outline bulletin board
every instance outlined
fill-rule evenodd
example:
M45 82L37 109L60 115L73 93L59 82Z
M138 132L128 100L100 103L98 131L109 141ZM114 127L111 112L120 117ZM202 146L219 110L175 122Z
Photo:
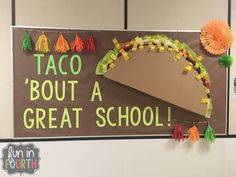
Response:
M226 93L227 71L219 66L217 58L205 52L199 42L199 32L138 31L124 31L90 30L14 27L12 29L13 43L14 87L14 137L106 137L159 136L170 135L175 123L182 123L185 132L194 124L198 127L200 134L204 132L209 121L217 134L226 134ZM169 47L163 44L164 52L158 52L158 45L153 43L154 51L151 51L152 46L148 43L144 45L142 50L132 51L132 46L130 46L117 56L116 62L103 66L107 56L111 56L118 45L124 46L127 41L145 37L159 36L183 43L185 50L194 51L195 56L203 56L201 64L207 71L211 85L210 96L205 91L205 85L201 79L195 79L201 72L196 70L183 73L184 69L189 62L183 55L174 61L175 55ZM71 45L76 33L85 41L91 34L94 38L96 50L92 52L84 51L78 52L70 50L64 54L57 53L54 47L61 33ZM34 45L40 34L44 33L50 41L51 48L49 53L43 54L34 50L27 52L22 51L22 40L26 31L31 36ZM209 108L202 102L200 98L206 99L211 98L211 104L212 108L210 116L205 114ZM59 96L65 94L65 98L59 100L55 95L57 88ZM66 87L64 93L60 88Z

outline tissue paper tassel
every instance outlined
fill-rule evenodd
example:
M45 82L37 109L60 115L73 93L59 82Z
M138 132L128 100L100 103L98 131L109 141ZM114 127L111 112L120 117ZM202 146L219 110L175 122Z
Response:
M42 53L49 53L51 48L51 43L49 39L48 39L44 33L43 31L42 34L39 36L37 42L36 40L35 50Z
M25 51L32 51L33 49L32 44L32 40L28 32L25 32L22 43L22 50Z
M55 47L55 51L61 53L67 53L65 52L69 51L69 47L68 43L64 37L62 33L61 33L57 40Z
M74 41L71 43L71 50L73 51L82 52L84 49L85 45L83 41L76 32L75 37Z
M187 135L188 133L188 136L189 140L193 142L193 143L199 140L200 139L199 132L196 126L194 125L193 127L189 129Z
M173 129L172 134L172 138L177 141L181 141L182 140L183 142L184 138L184 135L182 126L180 124L176 124L174 128Z
M86 41L85 46L87 51L90 52L95 52L96 50L94 38L92 34L90 35L89 35Z
M209 123L208 124L207 128L205 132L204 138L206 141L211 143L214 142L216 137L214 129L213 129Z

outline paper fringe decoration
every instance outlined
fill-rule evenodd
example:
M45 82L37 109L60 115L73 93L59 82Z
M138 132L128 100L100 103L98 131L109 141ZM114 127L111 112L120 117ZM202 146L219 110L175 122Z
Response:
M68 43L64 37L62 33L61 33L57 40L55 47L55 51L60 53L62 53L60 54L65 53L70 49Z
M201 31L200 40L204 48L210 53L216 55L220 55L226 52L231 46L233 42L233 36L232 31L226 22L219 20L209 21L205 26L204 25Z
M71 44L71 50L73 51L82 52L84 49L85 45L83 41L76 32L75 34L75 38L73 42Z
M189 140L193 142L193 143L199 140L200 139L199 132L196 126L194 124L193 127L189 129L187 133L188 135Z
M85 46L85 47L88 52L95 52L96 50L94 38L92 34L90 35L89 35L86 41Z
M210 124L209 122L207 128L205 132L204 139L208 142L213 143L214 142L216 137L214 129L210 126Z
M32 44L32 40L28 32L25 32L24 35L22 43L22 50L26 52L32 51L33 49Z
M221 56L219 59L219 62L220 66L226 68L231 66L233 62L233 57L229 55L223 55L225 56Z
M184 141L184 135L182 126L180 124L176 124L174 128L173 129L172 134L172 138L176 141L182 141L180 140Z
M42 53L46 53L50 52L51 47L51 43L49 39L48 39L44 33L43 31L42 34L39 36L37 42L36 40L35 50Z

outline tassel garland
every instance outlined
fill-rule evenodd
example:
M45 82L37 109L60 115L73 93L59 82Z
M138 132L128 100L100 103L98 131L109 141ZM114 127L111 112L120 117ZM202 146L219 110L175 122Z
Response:
M172 138L176 141L184 141L185 138L182 126L178 123L176 123L172 131ZM209 122L208 123L204 136L205 141L211 143L215 142L216 137L214 129L211 126ZM194 124L192 128L191 128L187 131L187 135L189 140L194 143L195 142L199 140L200 138L199 132L196 126Z
M199 140L200 139L199 132L196 126L194 124L193 127L189 129L187 133L188 135L188 137L193 143Z
M207 128L205 132L204 138L206 141L211 143L214 142L216 137L214 129L210 126L210 124L209 122Z
M46 53L50 52L51 47L51 43L49 39L48 39L44 33L43 31L42 34L39 36L37 42L36 40L35 50L42 53Z
M58 38L56 42L55 49L55 51L60 53L62 54L67 52L71 49L73 51L81 52L84 51L91 52L95 52L96 50L94 36L91 34L88 36L86 41L84 42L76 32L75 37L71 44L69 45L67 41L64 37L62 33L61 33ZM44 33L43 31L39 36L35 44L35 51L43 53L49 53L51 49L51 43L50 41ZM33 49L33 42L28 32L25 32L22 42L22 50L25 51L32 51Z
M22 50L26 52L32 51L33 47L32 49L32 40L28 32L25 32L24 35L22 43Z
M184 141L184 135L182 126L180 124L176 124L172 132L172 138L176 141L182 141L180 140Z
M56 51L62 54L62 53L66 53L69 49L69 46L67 42L62 33L61 33L57 40L55 47L55 51Z
M75 37L74 41L71 43L71 50L73 51L82 52L84 49L85 45L83 41L76 32Z

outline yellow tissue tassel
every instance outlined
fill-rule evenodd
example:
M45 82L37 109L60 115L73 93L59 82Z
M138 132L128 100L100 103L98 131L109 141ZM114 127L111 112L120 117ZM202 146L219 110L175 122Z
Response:
M42 53L46 53L50 52L51 47L51 43L49 39L48 39L44 33L43 31L42 34L39 36L37 42L36 40L35 50Z

